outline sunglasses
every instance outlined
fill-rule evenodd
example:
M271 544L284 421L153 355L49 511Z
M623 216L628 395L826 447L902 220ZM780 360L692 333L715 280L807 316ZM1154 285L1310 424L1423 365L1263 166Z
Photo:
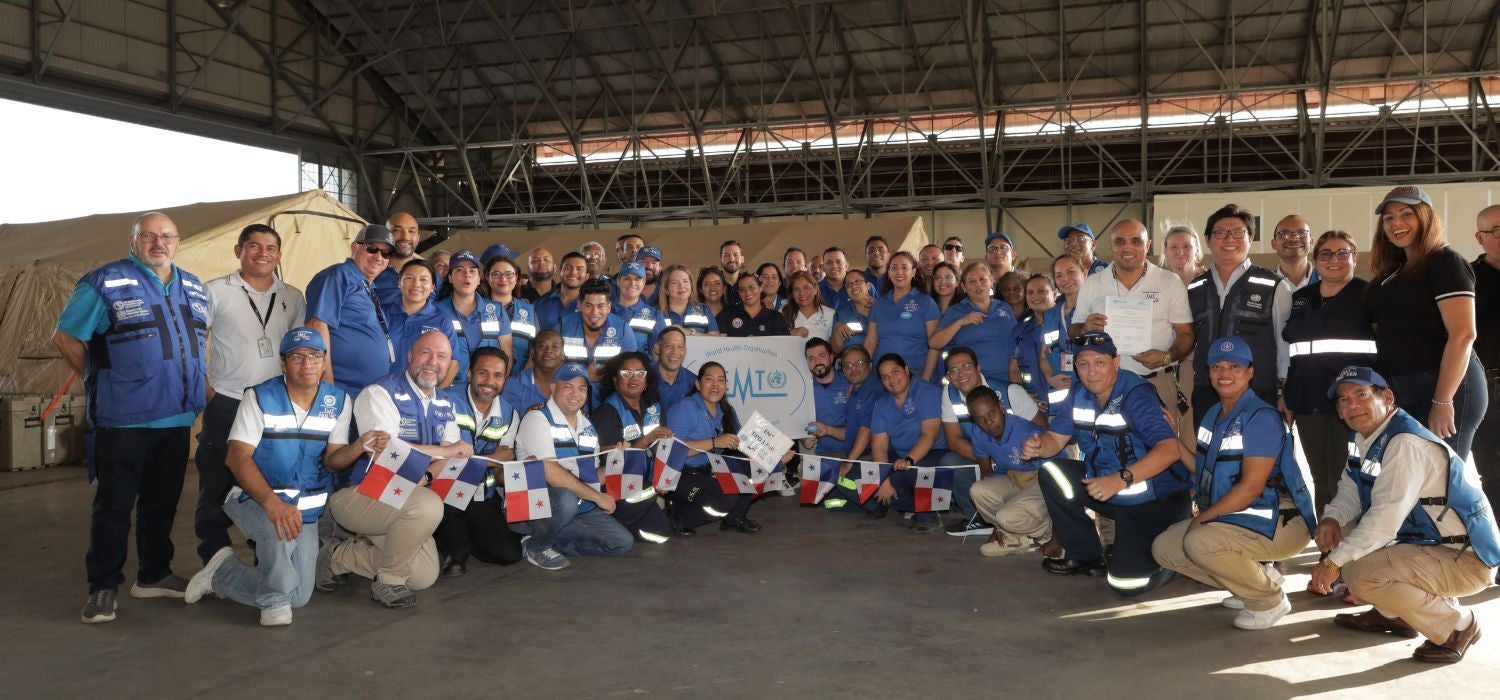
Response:
M964 250L964 246L957 244L946 244L943 249L950 251L958 251L960 252Z
M377 245L369 244L365 244L364 248L367 253L373 255L377 254L386 259L390 259L393 255L394 251L384 249Z
M1103 346L1112 342L1111 339L1101 336L1094 335L1092 336L1086 335L1071 338L1070 341L1074 346L1084 347L1093 346Z

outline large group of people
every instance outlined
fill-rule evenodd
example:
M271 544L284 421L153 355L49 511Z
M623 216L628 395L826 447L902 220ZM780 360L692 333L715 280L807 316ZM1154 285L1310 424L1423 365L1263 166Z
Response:
M817 417L783 462L794 481L799 461L820 457L841 465L816 508L871 518L906 513L911 532L980 537L983 557L1037 552L1047 573L1099 577L1125 597L1153 591L1180 574L1224 591L1238 629L1269 629L1291 610L1280 563L1317 544L1309 590L1373 606L1334 622L1358 630L1425 638L1414 659L1456 662L1479 636L1479 621L1457 600L1494 583L1500 548L1492 507L1500 479L1500 409L1490 408L1500 369L1500 205L1479 211L1475 236L1485 253L1471 263L1453 251L1427 193L1399 186L1382 200L1369 248L1374 276L1360 279L1357 236L1288 214L1267 234L1278 265L1264 268L1249 259L1259 217L1231 203L1210 215L1201 234L1189 223L1172 224L1158 242L1140 220L1062 226L1059 254L1042 274L1020 273L1014 242L1003 232L985 236L983 258L970 261L958 236L908 252L872 235L862 251L791 248L754 268L737 240L722 243L719 265L693 271L632 230L617 238L613 265L598 241L560 255L539 247L522 257L505 245L422 255L416 218L401 212L358 232L347 259L316 274L304 294L276 277L282 239L267 225L246 226L235 248L239 271L204 283L172 262L181 237L168 216L150 212L134 221L128 255L80 279L53 336L66 361L85 378L98 484L91 521L84 623L114 620L134 509L138 566L131 596L200 599L212 595L259 609L261 625L289 625L294 609L356 575L369 580L371 598L390 609L415 605L418 592L477 563L563 569L579 557L616 555L693 536L706 525L749 536L763 531L750 512L761 496L728 490L712 471L718 457L739 455L741 426L722 365L684 366L690 336L802 337ZM687 451L675 490L639 497L612 496L577 460L617 449L652 449L670 441ZM191 426L201 412L195 530L204 567L187 580L173 574L171 528L188 458ZM520 474L498 466L460 503L424 487L447 466L477 457L539 469L519 494ZM924 467L954 468L950 522L915 500ZM427 474L405 494L377 461L409 449L427 455ZM255 564L240 560L229 545L232 525L254 544ZM862 471L886 464L874 483Z

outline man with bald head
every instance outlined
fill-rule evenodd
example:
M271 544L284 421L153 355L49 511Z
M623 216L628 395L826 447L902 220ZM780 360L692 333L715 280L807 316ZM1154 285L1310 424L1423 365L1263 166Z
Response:
M81 616L84 623L104 623L116 618L116 591L123 581L133 511L136 519L137 571L131 595L136 598L184 598L187 582L172 574L173 547L171 532L183 484L192 425L206 403L206 345L209 296L199 279L172 263L182 239L173 221L165 215L154 211L138 217L131 226L128 256L89 271L76 285L60 317L52 340L73 372L83 377L94 440L90 461L97 475L86 564L90 592Z
M394 243L392 261L388 268L375 279L375 287L382 306L399 303L401 299L401 293L399 287L399 270L408 260L423 257L416 253L416 248L422 239L417 221L410 213L398 212L391 215L386 222L386 227L391 233ZM434 300L442 284L441 275L434 280L432 296Z
M1484 419L1474 438L1472 454L1481 475L1484 490L1490 504L1500 504L1500 205L1492 205L1480 211L1477 217L1475 237L1483 252L1471 263L1475 276L1475 312L1477 336L1474 343L1474 351L1485 368L1490 402Z
M517 295L521 298L534 304L543 297L551 293L554 288L555 265L553 256L546 248L538 247L530 251L527 261L528 279L520 288Z

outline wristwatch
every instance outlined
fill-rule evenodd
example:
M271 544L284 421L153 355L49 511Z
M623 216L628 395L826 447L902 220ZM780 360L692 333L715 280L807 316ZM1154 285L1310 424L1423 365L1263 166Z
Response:
M1129 468L1124 468L1118 473L1127 488L1133 484L1134 476Z

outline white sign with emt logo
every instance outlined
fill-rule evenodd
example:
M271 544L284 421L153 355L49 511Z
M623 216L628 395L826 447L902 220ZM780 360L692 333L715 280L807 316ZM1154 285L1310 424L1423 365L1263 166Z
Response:
M705 362L717 362L725 368L729 399L742 422L757 411L782 433L795 439L807 436L806 426L815 419L813 380L807 368L804 352L805 339L795 336L734 338L693 335L688 337L684 366L697 374Z

